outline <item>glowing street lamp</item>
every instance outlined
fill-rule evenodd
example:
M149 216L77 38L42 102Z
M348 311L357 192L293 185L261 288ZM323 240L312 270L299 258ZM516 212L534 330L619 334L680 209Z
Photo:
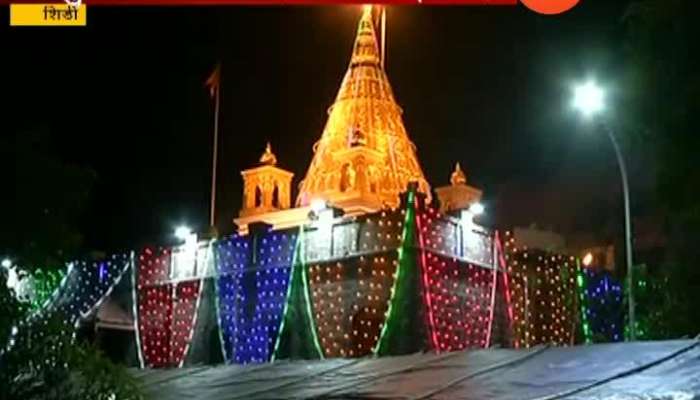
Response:
M327 208L327 204L325 200L318 198L312 200L310 206L312 211L317 215Z
M471 204L469 208L469 211L475 216L477 216L483 214L485 210L485 208L482 203L478 202L474 202L476 203Z
M604 119L599 119L598 121L603 129L607 134L614 148L618 163L622 182L624 202L625 218L625 235L628 291L629 320L630 326L630 338L633 342L636 338L635 325L635 305L633 291L633 270L631 228L630 209L630 200L627 171L622 153L612 128ZM585 118L589 119L599 115L605 111L605 92L594 80L590 80L574 87L572 104L573 108L581 113Z
M176 228L174 233L175 237L181 240L185 241L189 238L190 238L192 234L192 229L184 225L181 225Z
M589 81L586 83L576 86L574 90L574 95L572 104L575 109L581 112L584 116L589 118L604 111L605 107L604 99L605 95L604 91L593 81Z
M461 222L463 225L470 228L474 226L474 217L481 215L485 212L485 207L480 202L475 202L470 205L468 209L463 209L460 216Z
M590 252L589 252L585 254L582 260L582 262L585 267L588 267L592 265L593 261L593 254Z
M7 258L4 258L1 263L1 266L4 268L8 269L12 266L12 262L11 259Z

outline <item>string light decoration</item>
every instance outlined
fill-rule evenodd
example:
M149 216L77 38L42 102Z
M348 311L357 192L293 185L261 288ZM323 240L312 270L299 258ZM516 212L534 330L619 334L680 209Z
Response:
M138 341L144 365L152 368L173 367L182 367L196 321L197 310L200 296L201 280L197 279L177 282L170 279L173 250L169 248L157 249L145 248L138 257L137 284L138 316Z
M308 274L304 251L307 241L305 233L305 226L301 224L292 262L292 270L287 290L287 294L280 325L272 354L271 361L284 357L291 358L302 358L306 359L317 358L321 359L325 357L319 341L311 304Z
M511 291L511 286L507 263L504 253L504 246L501 240L500 234L497 230L494 234L494 256L502 278L503 284L503 289L505 300L505 304L507 313L508 329L509 334L507 335L510 339L509 341L512 346L517 349L521 346L519 340L514 340L514 326L515 326L513 305Z
M431 207L424 207L418 217L423 221L423 227L420 231L421 237L424 243L421 247L435 254L491 268L494 263L494 246L492 233L485 230L473 222L470 216L465 215L459 218L441 214L438 210Z
M495 267L493 263L493 251L488 249L492 243L489 236L484 235L484 239L470 242L476 249L460 244L461 226L432 208L425 208L423 212L419 212L416 218L421 254L421 265L424 295L428 318L430 341L434 349L438 352L487 347L489 342L495 296ZM469 255L477 254L479 259L492 258L488 267L461 261L456 256L464 255L463 248L470 249ZM453 256L447 255L450 250Z
M583 289L582 316L582 321L585 343L602 342L615 342L623 340L624 332L624 307L622 299L622 285L605 270L590 268L584 268L578 273L584 277L585 285L579 285L579 290Z
M138 307L138 335L145 366L152 367L161 367L172 366L170 360L172 315L173 291L172 285L165 283L169 271L170 257L170 251L166 249L154 250L147 247L139 256L138 262L139 266L137 275Z
M578 316L578 300L576 296L576 262L574 258L538 250L530 250L524 247L519 248L510 232L506 232L505 255L510 284L510 295L514 314L513 319L514 347L529 347L539 344L570 345L574 343Z
M581 267L581 263L579 259L576 259L577 274L577 278L576 278L580 309L580 321L583 338L584 343L588 344L593 343L593 336L589 322L589 318L590 312L587 306L587 291L588 283L586 279L586 275Z
M400 214L403 218L403 224L401 225L400 244L397 250L397 259L396 272L392 275L393 281L389 294L389 300L387 304L386 318L381 327L380 333L375 346L372 350L373 354L378 356L399 351L405 342L404 338L413 335L419 335L423 332L398 332L400 327L404 326L406 315L402 315L401 312L421 311L411 308L411 299L417 297L418 283L415 278L418 274L415 246L416 236L415 228L416 204L416 188L410 186L405 198L405 209L401 210ZM422 322L417 313L409 317Z
M236 347L239 336L239 322L242 318L243 305L246 299L241 282L244 272L252 257L248 237L233 235L214 244L216 257L217 277L217 309L222 350L226 364L235 362Z
M131 254L117 254L103 260L95 261L76 261L68 264L67 272L49 298L39 307L33 310L24 321L11 329L11 336L5 350L9 351L15 344L18 337L35 342L43 336L44 328L57 316L64 319L63 327L77 327L81 321L91 315L110 294L116 285L118 285L125 273L132 265ZM75 332L62 332L74 339L75 335ZM47 363L52 361L46 359Z
M253 321L252 335L257 344L250 344L248 351L254 351L253 361L265 362L270 360L282 321L283 309L287 299L288 286L291 270L297 235L284 233L269 233L260 237L258 249L258 258L252 263L256 268L256 279L257 299Z
M390 252L312 265L310 271L313 311L315 315L320 342L326 357L356 357L370 354L378 340L389 298L389 293L398 262L395 252Z
M446 258L429 253L425 253L425 262L424 266L427 283L425 296L431 299L428 303L433 319L432 333L437 351L450 351L466 349L487 347L487 342L491 321L493 273L487 269L471 264L462 264L453 259Z
M382 328L390 299L390 292L398 264L398 256L396 251L401 239L402 222L405 212L401 210L385 210L377 214L359 218L333 226L331 254L336 256L324 262L318 262L310 264L309 273L311 300L321 346L326 357L356 357L370 354L376 345Z
M23 303L28 303L31 310L36 310L44 306L54 293L59 286L65 276L65 268L56 270L49 270L37 269L30 273L23 271L18 272L19 268L16 266L11 266L7 270L8 275L7 286L12 289L17 300Z
M121 280L127 270L132 266L130 254L116 254L106 259L92 262L84 261L77 261L70 264L65 278L59 286L50 302L49 309L58 309L70 319L75 321L81 318L86 318L94 312L110 294L114 288Z
M283 309L287 298L288 285L297 235L278 232L268 232L242 237L235 235L216 244L217 264L219 275L217 284L218 294L220 327L223 339L225 361L242 364L267 362L271 359L282 320Z
M649 268L646 264L641 264L634 267L633 280L634 278L634 290L636 321L635 335L637 340L659 340L668 337L673 334L669 330L667 321L665 321L665 314L658 307L658 299L664 296L670 291L668 278L654 270ZM623 285L625 306L625 321L624 336L629 341L629 323L628 316L626 311L628 295L628 281L626 278Z

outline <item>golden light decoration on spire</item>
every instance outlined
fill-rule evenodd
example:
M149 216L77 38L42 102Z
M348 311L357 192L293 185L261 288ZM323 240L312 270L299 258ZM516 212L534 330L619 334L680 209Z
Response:
M455 169L451 175L450 181L453 186L461 185L465 185L466 183L466 176L465 174L462 170L459 162L457 162L455 166Z
M266 165L271 165L273 166L277 164L277 160L276 156L272 151L270 142L267 142L265 151L262 155L259 160L261 164Z
M364 6L353 48L349 65L334 103L329 110L329 116L320 140L314 146L314 156L304 179L300 184L300 192L296 203L301 206L308 205L313 198L322 198L334 204L350 203L373 207L394 206L399 205L399 194L404 191L410 182L417 182L419 191L426 194L430 201L430 187L424 176L417 159L415 145L410 141L402 120L402 110L396 102L382 63L376 28L372 18L372 6Z

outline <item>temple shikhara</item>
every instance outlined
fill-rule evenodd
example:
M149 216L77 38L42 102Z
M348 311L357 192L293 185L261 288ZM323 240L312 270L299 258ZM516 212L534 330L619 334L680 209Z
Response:
M445 171L445 183L432 188L422 172L417 147L412 143L384 67L377 10L365 6L359 22L348 66L322 133L312 149L314 155L305 173L297 182L293 173L284 169L284 154L277 153L273 143L260 143L260 162L241 172L243 182L242 205L234 221L237 234L202 241L193 236L177 247L148 247L92 263L74 264L67 272L49 307L61 309L74 321L93 320L98 337L110 338L126 331L125 354L134 354L134 363L142 367L177 367L199 363L260 363L286 359L396 355L422 351L446 352L495 346L521 348L540 344L567 345L598 340L621 340L625 323L609 311L611 305L621 304L621 286L611 278L581 264L577 258L523 245L510 232L486 228L475 223L483 191L470 185L467 175L458 162L452 171Z
M372 7L366 6L360 21L348 68L334 102L328 110L328 119L322 134L313 149L313 158L306 174L299 185L299 192L294 203L297 208L290 209L289 180L292 174L275 166L277 158L271 152L269 143L259 166L242 172L244 181L244 206L235 222L245 232L247 224L257 221L269 223L278 228L297 225L305 219L313 200L321 200L340 208L350 215L369 213L399 205L399 196L411 182L416 182L418 192L425 194L429 200L431 196L431 189L421 170L415 146L410 140L402 119L402 110L395 99L382 62L378 36L376 31Z

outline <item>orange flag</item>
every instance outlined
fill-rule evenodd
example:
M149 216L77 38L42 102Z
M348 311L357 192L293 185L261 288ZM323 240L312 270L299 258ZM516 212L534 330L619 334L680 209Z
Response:
M217 63L213 71L204 84L209 88L211 98L219 91L220 85L221 71L221 67L220 63Z

